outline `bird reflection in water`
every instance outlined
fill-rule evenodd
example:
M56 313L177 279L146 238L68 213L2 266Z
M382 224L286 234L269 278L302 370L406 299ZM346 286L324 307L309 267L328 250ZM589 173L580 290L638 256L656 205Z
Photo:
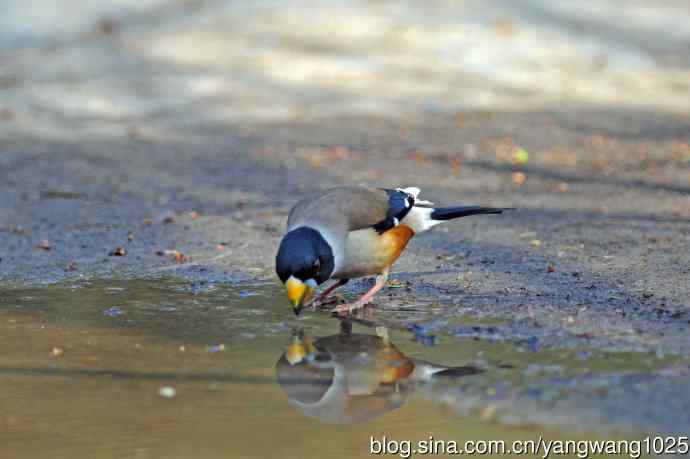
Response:
M405 356L390 340L385 327L377 327L375 335L352 333L352 323L345 320L341 322L340 333L312 340L300 330L294 333L291 342L276 364L277 379L292 405L306 416L328 423L341 424L351 424L369 421L400 407L420 385L429 384L436 378L459 378L480 373L480 369L472 366L450 367L434 364Z

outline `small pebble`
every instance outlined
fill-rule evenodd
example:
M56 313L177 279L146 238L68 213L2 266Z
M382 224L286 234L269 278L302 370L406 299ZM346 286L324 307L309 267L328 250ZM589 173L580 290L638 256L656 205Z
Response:
M487 405L482 411L480 415L480 419L485 422L489 421L495 418L496 415L498 411L498 407L497 405L492 403L492 404Z
M124 311L118 307L114 306L104 311L104 314L110 317L117 317L125 313L124 312Z
M526 344L527 349L531 352L537 352L539 348L539 341L538 337L534 336L532 336L527 339L525 344Z
M208 346L208 351L213 353L220 352L224 352L225 350L225 345L221 343L222 344L212 345Z
M587 360L591 358L592 356L592 352L586 351L578 351L576 354L576 358L579 360Z
M164 398L172 398L176 396L176 389L170 386L164 386L159 388L157 392L159 396L163 397Z
M436 345L438 341L437 336L435 335L431 335L415 334L414 337L415 341L425 346L432 347Z
M72 272L72 271L76 271L78 268L78 267L76 262L72 261L65 267L65 271Z
M58 347L54 347L53 349L52 347L51 354L52 356L57 357L63 355L64 351L63 349Z

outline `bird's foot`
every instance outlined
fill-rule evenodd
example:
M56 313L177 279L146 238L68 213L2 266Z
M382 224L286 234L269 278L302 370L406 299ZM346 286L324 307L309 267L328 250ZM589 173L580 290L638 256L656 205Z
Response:
M315 310L322 307L330 304L335 303L338 301L338 297L329 297L325 298L318 298L313 301L309 304L309 307L313 310Z
M370 301L365 301L359 300L352 303L350 303L339 305L331 310L332 313L339 314L344 314L342 313L350 314L355 311L364 308Z

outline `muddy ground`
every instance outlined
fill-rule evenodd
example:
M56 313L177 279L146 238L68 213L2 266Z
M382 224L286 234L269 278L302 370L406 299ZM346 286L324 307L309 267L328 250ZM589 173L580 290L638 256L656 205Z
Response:
M570 347L612 351L634 351L676 356L681 360L662 374L616 383L629 388L614 405L620 409L633 399L649 406L650 413L619 413L620 418L637 417L643 429L669 431L690 425L687 383L690 334L690 116L666 93L666 105L623 103L635 94L635 86L615 94L616 105L565 97L566 104L530 97L521 109L519 96L504 107L462 105L411 110L415 102L389 106L391 110L328 112L328 96L336 106L352 94L318 88L308 93L286 84L284 90L313 110L273 113L256 112L256 106L272 104L264 81L251 93L208 93L209 80L197 99L187 93L175 99L176 86L165 78L177 69L134 54L149 36L167 37L168 31L107 19L86 34L45 45L2 51L0 126L0 286L9 288L89 279L174 277L188 281L191 289L202 293L209 283L274 282L273 259L290 206L305 194L334 185L358 183L381 186L420 186L425 198L444 205L469 204L515 207L516 211L449 223L416 238L394 268L392 278L402 283L385 290L371 309L376 319L399 327L420 323L436 332L525 344L530 348ZM209 60L176 62L183 75L225 72L229 69L208 67L215 54ZM456 317L500 319L501 327L456 328ZM128 94L121 110L106 98L110 89ZM237 117L217 117L219 108L232 109L238 105ZM346 291L348 295L364 291L365 283L352 283ZM688 87L670 82L679 97L687 96ZM672 59L676 72L686 71L682 60ZM668 47L670 56L683 55L676 48ZM247 88L254 81L238 79Z
M563 338L601 342L617 348L646 349L685 353L690 345L688 291L690 216L687 181L689 120L684 117L598 111L566 110L559 112L510 113L476 112L393 121L377 119L337 119L311 123L283 123L266 126L210 127L167 142L133 135L129 138L74 143L25 139L6 140L2 159L3 253L0 271L4 284L38 284L82 278L179 276L220 281L273 280L273 259L290 205L307 193L337 184L360 183L386 186L419 185L427 198L441 204L472 203L518 208L501 216L475 217L447 224L415 239L396 265L394 278L411 282L411 292L391 289L389 293L402 300L412 294L424 303L441 303L452 313L505 317L563 344ZM512 164L515 145L530 152L527 165ZM188 260L174 260L176 249ZM120 247L125 256L109 255ZM387 299L380 299L379 307L386 308Z

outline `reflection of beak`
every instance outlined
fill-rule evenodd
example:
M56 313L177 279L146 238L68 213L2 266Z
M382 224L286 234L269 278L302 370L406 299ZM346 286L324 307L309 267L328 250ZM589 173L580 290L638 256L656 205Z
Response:
M286 281L287 296L293 307L294 313L298 316L304 304L309 301L315 292L316 283L312 278L304 282L292 276Z

